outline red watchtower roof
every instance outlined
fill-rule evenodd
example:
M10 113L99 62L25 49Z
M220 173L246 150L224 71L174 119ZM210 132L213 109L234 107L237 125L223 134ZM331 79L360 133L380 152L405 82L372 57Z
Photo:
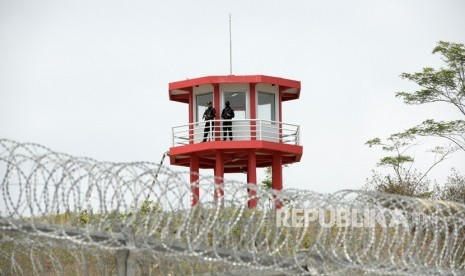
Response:
M278 86L281 93L281 100L284 101L298 99L300 95L301 84L300 81L293 80L276 77L261 75L245 75L241 76L231 75L225 76L208 76L169 83L169 100L187 103L189 102L189 94L192 90L192 87L207 84L236 83L264 83Z

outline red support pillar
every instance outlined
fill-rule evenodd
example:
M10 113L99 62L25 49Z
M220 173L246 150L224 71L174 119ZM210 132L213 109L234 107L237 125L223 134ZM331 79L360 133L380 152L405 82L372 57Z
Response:
M199 199L200 194L198 185L200 184L198 183L199 177L199 160L197 156L191 156L190 161L190 179L192 195L192 206L196 205Z
M215 200L221 199L221 205L223 205L224 201L223 197L224 195L223 187L222 187L224 179L224 162L223 155L220 151L216 151L216 160L214 172L215 178L215 189L214 196Z
M253 184L255 185L255 189L249 188L251 189L248 189L249 198L248 203L248 208L251 209L255 208L257 204L258 200L256 196L257 196L257 192L256 190L257 186L256 165L256 154L254 151L250 151L248 157L247 182L249 184Z
M249 87L250 93L250 119L254 120L257 119L256 108L257 107L256 100L256 84L254 83L250 83ZM256 125L255 121L252 121L251 124L251 140L256 140Z
M273 153L272 168L272 189L274 190L281 191L282 189L282 158L281 154L277 153L275 153L274 155ZM280 209L281 208L283 204L282 203L279 199L276 199L275 203L276 209Z

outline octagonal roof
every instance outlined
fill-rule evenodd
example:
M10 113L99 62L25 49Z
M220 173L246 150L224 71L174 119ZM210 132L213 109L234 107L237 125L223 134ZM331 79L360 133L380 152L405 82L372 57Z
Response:
M252 83L257 84L262 83L274 85L278 85L282 96L282 101L299 99L301 86L300 81L293 80L263 75L243 75L239 76L233 75L228 75L224 76L208 76L169 83L169 100L187 103L189 102L189 95L192 91L194 86L209 84L236 83Z

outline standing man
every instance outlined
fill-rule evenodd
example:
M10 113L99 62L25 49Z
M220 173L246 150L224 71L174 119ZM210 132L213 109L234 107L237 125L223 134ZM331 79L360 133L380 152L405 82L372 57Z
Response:
M235 117L234 111L230 106L230 102L226 100L225 105L226 106L223 110L222 113L221 118L225 120L224 122L223 120L223 141L226 141L228 136L228 134L231 141L233 140L232 128L232 124L231 119Z
M204 135L203 142L206 142L207 140L208 135L210 132L210 127L211 129L212 134L214 130L214 122L211 122L211 120L214 120L216 116L216 111L214 107L213 109L212 103L213 102L209 101L207 103L208 108L205 111L203 115L203 119L207 122L205 122ZM214 138L213 137L213 133L211 138L210 136L210 139Z

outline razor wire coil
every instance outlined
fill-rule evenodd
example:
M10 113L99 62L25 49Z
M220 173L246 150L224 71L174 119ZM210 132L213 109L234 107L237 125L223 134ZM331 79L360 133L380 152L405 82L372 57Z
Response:
M226 181L219 187L212 178L200 175L197 183L190 183L190 172L177 171L149 162L113 163L59 153L41 145L0 138L0 274L67 275L71 270L76 275L89 275L89 270L101 275L114 275L119 265L116 256L127 253L126 259L134 257L137 275L162 274L257 274L271 275L275 273L313 275L377 274L388 275L465 275L465 206L458 203L426 200L365 191L345 190L330 195L302 190L287 190L280 192L234 181ZM259 204L253 209L248 209L249 190L254 189ZM192 206L192 187L198 187L201 195L196 206ZM224 198L216 201L213 195L218 188L225 189ZM277 211L275 204L279 200L285 206Z

